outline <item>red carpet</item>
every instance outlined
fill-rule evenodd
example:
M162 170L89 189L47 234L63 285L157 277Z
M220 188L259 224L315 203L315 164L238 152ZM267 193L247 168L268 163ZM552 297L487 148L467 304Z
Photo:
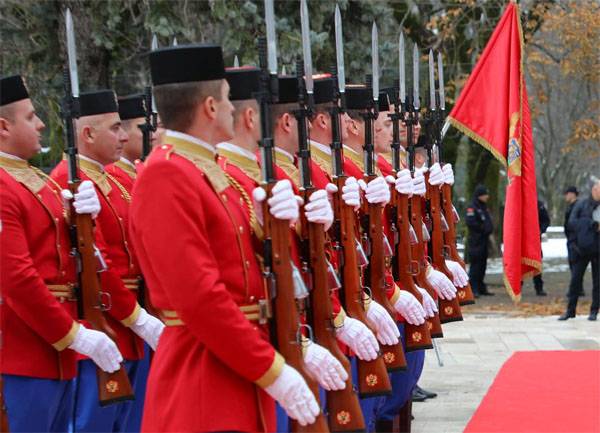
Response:
M537 351L533 352L517 352L504 364L484 398L465 429L465 433L489 433L493 432L514 433L522 432L533 433L569 433L574 432L583 433L600 432L600 351Z

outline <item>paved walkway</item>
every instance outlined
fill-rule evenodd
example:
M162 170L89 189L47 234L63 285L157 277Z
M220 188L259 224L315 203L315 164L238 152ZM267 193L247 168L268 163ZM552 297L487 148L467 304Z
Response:
M428 351L420 384L424 388L437 392L439 396L424 403L413 403L413 433L455 433L462 432L504 362L516 351L543 350L600 350L600 322L588 322L585 315L565 322L556 321L557 316L535 317L509 317L503 314L466 314L463 322L450 323L444 327L445 338L437 340L444 365L440 368L433 350Z

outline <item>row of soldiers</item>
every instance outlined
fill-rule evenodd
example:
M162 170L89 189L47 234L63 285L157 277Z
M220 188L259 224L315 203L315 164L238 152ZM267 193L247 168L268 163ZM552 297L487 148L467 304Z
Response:
M445 259L443 266L432 266L427 244L432 229L420 221L427 213L424 201L455 181L450 164L429 163L425 148L416 148L414 170L409 170L407 153L418 141L420 125L402 118L398 123L403 167L395 168L391 156L397 93L392 87L381 92L372 126L376 169L372 174L362 153L371 121L364 115L373 103L369 85L347 85L345 91L345 110L341 110L335 77L326 74L314 77L314 103L306 120L308 136L304 136L299 112L303 99L302 80L295 76L278 76L278 95L265 111L259 99L264 81L260 68L225 68L221 47L213 45L186 45L155 50L149 55L154 94L161 127L153 135L153 153L142 163L142 126L150 110L141 94L118 98L111 89L79 94L79 116L75 123L81 184L74 195L69 189L68 161L62 161L47 175L27 162L39 151L43 122L39 120L22 77L12 76L0 79L0 162L2 386L11 431L287 431L314 425L320 431L410 431L410 395L422 371L425 348L431 348L431 337L441 337L440 312L450 321L461 319L456 295L469 284L461 262ZM71 206L75 213L93 215L104 311L114 334L111 338L80 320L77 264L70 233ZM313 286L318 278L303 240L306 226L321 231L327 266L328 296L318 302L329 305L328 329L339 347L327 346L314 321ZM136 399L102 407L98 398L97 370L113 373L124 365ZM398 247L398 231L389 215L396 215L398 200L410 200L413 215L422 227L409 222L410 250L421 254L400 265L412 269L408 280L399 277L392 264L407 257ZM287 289L281 285L283 271L272 273L275 266L289 267L296 301L277 307L277 300ZM259 143L272 138L275 181L265 186L268 158L259 158ZM344 389L360 404L360 411L330 406ZM266 249L265 239L275 239L277 227L284 227L284 251ZM344 286L350 272L357 272L361 296L350 297ZM298 332L278 339L278 328L289 313ZM384 257L383 281L370 281L376 257ZM281 355L288 343L300 349L301 365ZM337 182L336 155L342 155L343 183ZM365 242L371 231L384 233L380 244ZM343 212L354 220L346 233L340 226ZM347 236L360 240L353 249L341 247ZM314 190L305 195L305 176L310 176ZM390 374L377 375L377 363L387 366ZM263 131L265 116L269 116L270 131Z

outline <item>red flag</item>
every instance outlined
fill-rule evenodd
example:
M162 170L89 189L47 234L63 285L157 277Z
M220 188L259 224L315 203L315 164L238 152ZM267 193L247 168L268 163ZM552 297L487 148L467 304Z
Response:
M503 253L504 281L508 292L515 301L520 300L522 279L537 274L541 271L541 250L538 214L533 140L529 107L523 67L523 39L518 6L511 1L507 7L449 116L449 123L489 150L506 168L508 179L504 217L504 249Z

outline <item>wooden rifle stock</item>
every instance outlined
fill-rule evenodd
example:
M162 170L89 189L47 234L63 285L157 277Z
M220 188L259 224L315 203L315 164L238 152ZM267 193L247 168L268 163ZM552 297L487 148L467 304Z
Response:
M413 276L418 275L419 262L412 259L410 244L410 229L408 211L408 196L399 193L393 188L392 195L392 204L397 211L395 223L399 233L399 242L395 250L397 274L403 290L406 290L414 296L423 306L423 296L417 289L414 283ZM407 322L405 324L405 337L406 351L429 349L433 347L429 325L427 321L421 325L413 325Z
M375 204L367 203L363 203L363 232L367 235L369 242L369 250L368 254L369 262L364 275L365 284L369 285L373 299L384 307L391 317L395 318L397 313L388 298L387 293L385 279L385 261L382 218L383 208L380 204ZM401 341L394 345L388 345L380 344L383 355L382 355L388 371L406 370L407 364ZM373 175L364 177L367 183L378 177Z
M313 223L303 220L303 233L308 242L308 266L310 266L312 286L310 298L310 310L312 318L312 325L316 341L328 350L342 365L348 376L344 390L327 391L326 404L330 430L334 432L348 432L365 431L366 426L357 395L354 390L350 363L341 350L335 337L335 329L333 323L333 311L331 301L331 293L329 284L328 265L325 252L325 232L322 224ZM303 194L306 204L312 191L304 189Z
M345 184L346 176L339 176L334 179L338 188L334 205L337 222L339 226L339 236L338 240L343 252L340 262L343 292L344 307L349 316L362 322L365 326L369 327L364 306L364 294L361 286L359 265L356 248L356 218L353 208L345 204L341 198L341 191ZM358 370L358 384L359 394L361 398L371 397L379 395L389 395L391 391L391 385L385 364L381 356L372 361L364 361L357 358Z
M94 244L93 224L91 214L78 214L71 209L70 217L73 228L76 233L76 247L79 260L79 294L78 299L81 319L89 323L92 329L103 332L108 335L111 339L115 340L115 333L108 324L104 316L103 311L110 308L110 298L108 297L109 306L104 305L104 295L109 295L101 290L98 274L98 251ZM122 364L120 369L113 373L107 373L97 367L98 390L100 407L123 401L134 399L133 391L126 371ZM75 194L80 183L78 180L69 184L71 192Z
M448 225L448 230L444 232L444 241L448 256L452 260L458 262L465 270L465 264L456 247L456 229L454 215L454 211L452 203L452 196L451 187L448 183L442 186L442 196L443 212ZM465 287L457 289L457 295L460 306L474 304L475 300L470 283L468 283Z
M265 257L268 261L268 274L275 278L276 292L273 302L273 309L275 317L275 337L277 349L285 359L287 364L296 369L303 377L318 401L319 392L317 383L311 378L305 368L302 351L299 315L297 311L291 263L290 244L290 230L288 221L275 219L270 216L267 201L265 200L263 213L265 221L264 226L265 241L271 251L265 252ZM327 423L321 412L314 423L306 426L302 426L294 420L290 420L290 428L292 432L324 432L328 431ZM268 196L274 183L267 185Z
M428 181L429 173L425 173L425 178L427 189L427 198L429 202L429 214L432 224L430 254L434 268L443 273L452 281L453 279L451 272L447 269L444 256L443 233L441 223L441 214L440 191L439 187L430 185ZM458 299L458 296L451 300L445 300L440 298L440 319L441 323L445 323L464 320L463 319Z
M411 246L411 256L420 259L420 264L414 277L417 285L423 288L435 299L437 298L435 291L426 279L426 270L429 263L426 258L424 250L424 241L422 231L422 198L419 196L413 196L410 200L410 216L411 224L415 232L417 240L416 244ZM428 327L432 338L442 338L443 334L439 312L432 318L428 319ZM441 305L441 298L438 303Z

